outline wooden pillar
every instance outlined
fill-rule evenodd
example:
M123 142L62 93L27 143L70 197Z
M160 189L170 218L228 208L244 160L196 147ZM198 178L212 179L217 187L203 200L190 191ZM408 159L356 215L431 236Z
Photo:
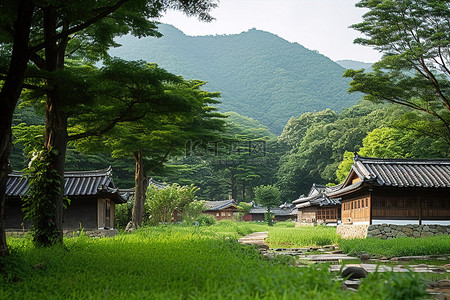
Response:
M422 201L420 193L419 192L418 199L419 215L419 225L422 225Z
M373 207L372 199L373 201L372 195L372 191L374 190L370 189L369 190L369 225L372 225L372 205Z

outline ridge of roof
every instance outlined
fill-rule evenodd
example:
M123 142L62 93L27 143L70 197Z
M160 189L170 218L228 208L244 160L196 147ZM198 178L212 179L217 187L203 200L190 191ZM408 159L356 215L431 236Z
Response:
M104 169L97 170L79 171L67 171L64 173L64 177L87 177L106 176L112 176L112 168L110 165L108 168Z
M398 164L405 164L409 165L414 164L431 164L429 163L437 164L441 164L450 165L450 158L427 158L419 159L397 158L381 158L367 157L361 156L356 153L355 152L354 161L359 161L363 163L389 164L395 163Z

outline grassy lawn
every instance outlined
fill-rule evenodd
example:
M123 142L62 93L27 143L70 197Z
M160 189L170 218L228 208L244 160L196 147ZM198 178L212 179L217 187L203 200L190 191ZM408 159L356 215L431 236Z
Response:
M442 235L438 236L433 236L421 238L410 238L408 237L383 240L374 238L364 239L342 240L339 241L339 246L344 252L353 255L357 255L364 252L374 256L383 256L387 257L402 256L436 255L445 254L450 254L450 236L446 235Z
M302 226L304 227L291 228L273 227L269 230L268 237L266 240L272 248L282 247L287 248L293 248L315 246L323 246L337 243L339 237L336 233L336 227L316 226L317 227Z
M65 245L46 248L35 248L28 238L9 238L8 242L12 253L10 257L0 260L0 299L183 299L384 299L412 299L423 294L423 286L416 275L385 274L382 280L394 280L395 285L379 285L379 275L372 275L367 278L357 293L341 290L339 281L327 269L327 265L298 268L289 265L289 260L266 260L252 247L239 245L235 238L251 232L269 230L269 234L278 232L281 227L269 227L261 224L221 222L213 226L205 227L164 226L143 228L132 234L121 234L113 238L89 238L85 236L65 239ZM296 228L284 228L292 231Z

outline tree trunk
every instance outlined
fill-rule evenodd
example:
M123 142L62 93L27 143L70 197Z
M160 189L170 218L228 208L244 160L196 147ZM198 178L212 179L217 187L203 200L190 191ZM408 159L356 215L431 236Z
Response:
M47 151L52 151L57 155L52 155L52 163L55 169L59 174L61 179L59 183L60 192L53 200L55 210L53 214L55 219L56 228L57 232L55 232L55 241L62 242L63 232L63 207L64 185L64 180L65 162L67 142L67 117L58 106L58 97L51 92L47 95L46 114L45 136L44 145L44 149Z
M237 197L237 192L236 179L233 173L231 173L231 193L232 199L236 201Z
M144 207L147 185L148 187L148 181L144 171L143 154L142 149L134 153L134 157L136 165L135 176L135 192L133 208L132 215L132 223L134 228L136 229L141 226L144 214Z
M2 107L0 111L0 205L0 256L4 256L8 255L8 250L5 237L5 225L4 221L6 194L6 183L9 170L9 162L8 160L11 148L11 139L12 135L11 128L14 110L20 95L29 56L28 50L29 44L29 38L32 16L34 7L32 0L19 0L17 14L17 18L14 27L13 48L8 73L0 94L0 103Z
M46 81L47 94L46 103L46 119L44 145L45 151L53 151L52 162L54 168L59 174L61 179L59 183L60 190L60 194L55 196L53 200L55 210L54 215L57 232L54 233L55 241L62 242L63 232L62 228L63 218L64 173L65 167L65 160L67 144L67 116L61 106L61 97L62 93L58 90L58 86L53 82L53 78ZM45 51L46 71L53 72L64 67L64 59L60 55L57 43L52 39L56 34L56 13L53 7L44 8L44 37L47 44Z
M247 202L245 201L246 195L246 189L245 182L243 182L242 185L242 202Z

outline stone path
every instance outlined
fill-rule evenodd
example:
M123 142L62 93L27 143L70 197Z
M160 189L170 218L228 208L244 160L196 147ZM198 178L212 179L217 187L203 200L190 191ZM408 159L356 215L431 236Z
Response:
M332 245L319 248L315 247L291 249L286 248L270 249L264 242L268 236L268 232L256 232L243 237L238 240L240 244L257 245L262 255L266 257L273 257L277 255L290 255L302 260L306 260L315 263L327 262L334 263L330 265L330 271L340 272L342 268L342 260L357 260L360 258L347 255L338 250L333 252L335 247ZM446 265L444 267L440 266L423 264L415 265L400 265L390 266L381 264L384 262L388 263L394 261L398 262L414 260L423 260L425 261L429 259L444 260L450 259L450 256L445 257L423 256L412 256L408 257L399 257L388 260L383 260L369 259L360 264L346 264L345 267L355 266L364 268L368 273L393 271L394 272L407 272L411 270L415 272L434 273L439 273L444 274L450 271L450 266ZM443 279L437 282L428 283L427 291L434 299L450 299L450 280ZM356 280L346 280L343 284L346 288L357 289L360 282L357 278ZM311 251L323 252L323 254L306 254ZM298 264L299 268L300 267L309 265L304 265Z
M264 241L268 236L268 232L256 232L251 234L250 234L243 237L238 240L239 243L244 244L263 245L264 245Z

